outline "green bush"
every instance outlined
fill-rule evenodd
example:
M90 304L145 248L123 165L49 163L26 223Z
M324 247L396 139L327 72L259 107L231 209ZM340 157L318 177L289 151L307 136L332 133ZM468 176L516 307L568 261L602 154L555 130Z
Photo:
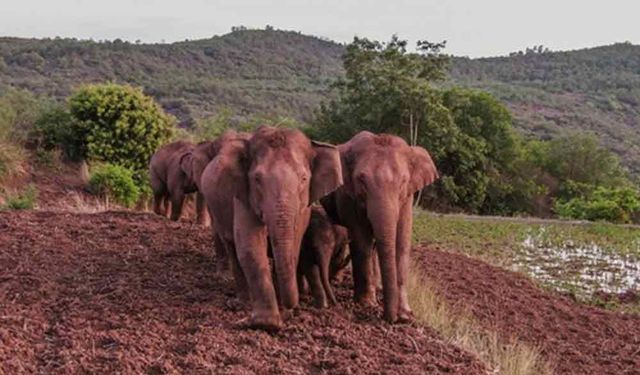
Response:
M600 186L582 196L573 198L568 200L556 200L555 207L556 212L560 217L596 221L601 220L619 223L630 223L637 215L640 210L640 194L637 189L630 187L607 188Z
M27 91L10 88L0 94L0 140L9 141L16 144L22 144L28 141L30 135L33 130L36 121L40 114L49 103L48 101L37 97Z
M24 191L14 195L10 195L6 197L6 203L0 208L11 210L22 210L33 209L36 203L38 195L38 192L34 185L29 185Z
M74 139L74 122L75 120L65 106L57 104L49 107L41 113L36 121L33 133L31 137L36 145L38 149L49 151L58 148L62 150L67 158L73 160L81 159L82 155L78 155L76 145L80 142Z
M135 177L139 178L146 173L148 161L157 148L171 137L174 128L175 120L172 116L167 115L151 97L144 95L141 89L109 83L83 86L69 98L69 109L73 118L71 130L65 142L74 149L74 153L83 157L98 161L120 165L133 171Z
M108 199L112 199L118 203L127 207L132 207L138 200L140 196L140 189L135 182L133 172L128 168L117 165L107 164L101 164L94 168L90 174L90 179L89 183L90 189L94 194Z

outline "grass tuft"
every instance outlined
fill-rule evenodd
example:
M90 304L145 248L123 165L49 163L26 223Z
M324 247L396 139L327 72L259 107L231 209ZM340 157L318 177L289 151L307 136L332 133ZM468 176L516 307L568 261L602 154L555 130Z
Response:
M408 285L408 294L416 319L420 323L433 328L450 343L476 355L493 369L495 374L508 375L549 375L554 374L549 364L544 361L537 349L514 340L503 340L498 334L483 327L472 318L469 313L461 312L457 309L453 309L439 296L434 291L433 284L411 272Z
M34 185L29 185L24 191L18 192L10 192L6 195L4 204L0 205L0 209L9 210L26 210L33 209L36 204L38 195L38 191Z
M121 207L117 205L111 203L105 199L89 197L79 194L73 193L69 201L68 206L64 208L70 212L77 213L94 213L103 212L116 209L121 209Z

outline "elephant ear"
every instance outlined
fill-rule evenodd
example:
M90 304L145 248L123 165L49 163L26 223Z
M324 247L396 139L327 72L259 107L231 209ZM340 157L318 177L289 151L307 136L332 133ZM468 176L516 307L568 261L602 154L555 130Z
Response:
M193 170L192 166L193 162L193 154L190 150L189 152L185 152L180 158L179 164L181 169L186 176L187 176L187 180L193 182Z
M340 154L336 146L328 144L312 141L312 146L316 154L312 163L312 172L310 192L310 203L314 202L335 190L343 184L342 167L341 165Z
M424 148L412 145L410 153L410 165L411 175L409 183L409 194L412 194L433 183L439 176L437 169L430 155Z

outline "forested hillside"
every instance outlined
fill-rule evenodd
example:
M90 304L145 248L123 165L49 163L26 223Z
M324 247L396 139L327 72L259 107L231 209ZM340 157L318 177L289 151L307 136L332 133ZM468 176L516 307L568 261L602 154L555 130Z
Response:
M183 124L212 114L221 107L231 107L238 116L256 113L285 115L306 121L325 95L329 82L341 73L341 55L344 47L334 43L294 32L249 30L240 30L229 34L208 39L167 44L133 44L117 40L112 42L79 41L74 39L51 39L43 40L8 38L0 38L0 83L10 85L61 98L66 97L74 87L82 83L110 80L144 86L145 91L158 99L167 110L179 117Z
M532 49L525 53L515 53L508 57L476 59L456 58L450 74L456 83L489 91L507 104L514 114L517 127L526 133L543 138L550 138L571 130L590 131L598 135L606 146L622 156L628 166L637 174L640 170L640 46L623 43L614 45L566 52L551 52Z
M342 45L296 32L273 30L247 30L240 28L229 34L208 39L167 44L136 44L119 41L107 42L80 41L72 39L49 39L45 40L0 38L0 88L8 85L63 99L80 83L110 80L140 85L186 125L215 113L218 108L229 107L237 117L254 114L286 116L309 122L316 107L329 93L329 83L342 74L341 56L344 50ZM488 90L506 103L513 113L517 127L527 134L543 138L550 138L571 130L585 130L595 132L607 147L615 151L635 173L640 172L640 45L618 44L609 46L566 52L550 52L539 48L505 57L476 59L454 58L451 69L452 83Z

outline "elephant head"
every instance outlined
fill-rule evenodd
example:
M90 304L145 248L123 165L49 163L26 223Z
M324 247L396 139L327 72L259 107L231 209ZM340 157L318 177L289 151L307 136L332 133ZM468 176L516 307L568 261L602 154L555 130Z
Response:
M253 236L263 238L267 233L273 253L277 285L281 304L286 308L294 308L298 302L298 293L296 279L296 270L302 236L309 222L310 204L342 185L342 173L339 153L335 146L310 141L301 131L292 129L281 129L264 126L256 130L248 143L246 166L246 175L247 197L237 197L240 205L236 210L236 241L246 241ZM256 287L249 285L250 291L257 290L274 289L269 285L261 285L271 278L257 271L258 278L263 281L254 280ZM266 239L257 239L248 251L261 251L261 260L266 258L266 249L256 250L257 244L264 246ZM249 268L247 274L247 283L252 284L251 268L257 265L243 265L243 269ZM271 301L266 301L266 305L272 305ZM239 249L239 256L243 250ZM258 235L252 233L263 233Z
M202 188L200 179L204 170L209 163L217 154L224 141L223 137L220 137L213 141L203 141L194 146L190 163L191 172L195 183L200 191Z
M411 147L401 138L385 134L375 135L369 132L360 132L348 142L339 146L343 165L344 186L341 191L360 213L348 224L350 231L356 230L360 233L367 233L374 238L360 243L360 253L353 256L356 299L366 303L375 300L375 290L370 276L360 276L373 269L370 251L362 248L370 247L374 240L378 255L383 284L385 311L385 318L392 322L397 319L399 308L401 314L410 313L404 287L408 265L411 236L413 194L438 179L438 172L428 152L420 147Z

